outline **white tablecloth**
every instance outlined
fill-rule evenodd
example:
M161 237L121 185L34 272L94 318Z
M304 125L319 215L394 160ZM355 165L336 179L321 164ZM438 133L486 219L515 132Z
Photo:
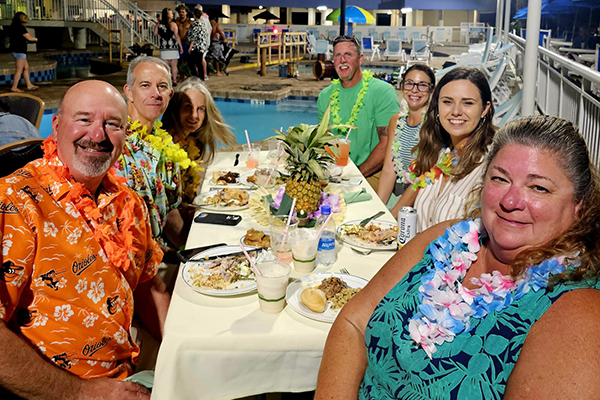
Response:
M183 281L179 272L166 323L164 337L159 354L152 399L229 399L269 392L294 392L314 390L325 341L331 324L305 318L286 305L282 313L274 315L263 314L259 309L256 292L242 296L223 298L212 297L194 292ZM186 248L191 248L217 243L237 244L248 229L260 227L249 214L248 210L234 212L243 216L243 221L236 227L200 224L193 224ZM355 252L338 241L338 260L330 268L318 267L314 272L337 271L343 266L352 274L370 279L395 252L390 251L374 252L367 256ZM373 197L372 201L348 204L346 220L363 219L381 210L387 211L380 219L396 222L364 179L361 186L333 185L343 192L354 192L364 187ZM203 186L204 192L211 186L208 182L214 170L234 170L242 173L247 172L242 154L239 166L232 169L234 153L217 153ZM361 177L360 173L351 161L344 169L343 177ZM292 278L301 276L292 271Z

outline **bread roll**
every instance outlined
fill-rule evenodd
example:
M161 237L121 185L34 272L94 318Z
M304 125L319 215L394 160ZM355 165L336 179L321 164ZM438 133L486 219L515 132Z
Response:
M323 291L313 288L305 288L301 294L300 301L312 311L318 313L322 313L325 311L327 304L327 300Z

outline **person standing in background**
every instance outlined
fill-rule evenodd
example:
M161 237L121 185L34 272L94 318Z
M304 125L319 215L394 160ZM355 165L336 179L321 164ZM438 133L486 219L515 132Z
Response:
M11 92L21 92L23 91L17 88L22 75L26 84L26 90L34 90L38 89L38 86L33 85L30 80L29 73L29 65L26 56L28 42L36 42L39 40L30 35L24 25L28 22L28 16L22 12L16 12L10 26L10 50L12 55L15 59L16 69L14 76L13 84L11 88Z
M177 65L180 55L183 51L180 36L179 38L178 28L175 22L173 22L173 11L169 8L164 8L162 11L162 16L160 22L155 25L154 30L154 35L159 36L160 46L160 58L169 63L171 70L172 80L173 84L177 84L178 69Z
M195 20L192 24L188 32L188 37L190 44L189 67L193 75L203 80L207 79L206 62L204 57L210 44L210 28L208 29L202 20L204 17L201 7L194 9L194 14Z
M192 20L188 16L188 11L187 7L183 3L176 8L177 13L178 11L179 18L175 22L178 28L179 34L181 40L183 52L181 54L181 60L183 64L187 63L189 52L190 47L190 43L188 39L188 31L192 24Z

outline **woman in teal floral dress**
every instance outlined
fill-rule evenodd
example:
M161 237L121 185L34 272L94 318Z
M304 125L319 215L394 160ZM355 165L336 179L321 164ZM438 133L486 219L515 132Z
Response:
M600 291L599 275L600 257L600 193L594 169L590 162L584 140L571 123L554 117L540 116L523 118L507 124L497 133L485 166L483 186L480 190L480 208L473 214L474 220L447 222L434 226L417 236L392 258L363 290L343 308L329 334L319 374L316 399L596 399L600 390Z

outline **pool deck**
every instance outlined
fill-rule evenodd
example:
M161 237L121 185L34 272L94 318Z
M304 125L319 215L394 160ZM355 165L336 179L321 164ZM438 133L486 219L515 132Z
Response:
M268 70L266 76L261 76L253 65L256 61L256 54L241 54L234 56L229 68L229 76L221 76L211 75L206 83L214 97L268 100L279 100L289 96L300 96L317 97L320 91L330 84L330 79L319 81L311 74L301 74L296 78L279 78L279 70ZM58 108L60 100L66 91L73 85L83 79L80 78L71 78L44 82L33 83L40 88L30 93L40 97L44 100L46 110ZM43 57L46 55L69 52L78 53L107 51L107 47L100 47L88 46L88 50L47 51L36 53L29 53L28 58L31 71L43 69L57 62ZM123 93L123 86L126 80L126 67L123 71L107 75L97 75L89 78L103 80L109 82ZM14 73L14 60L9 53L1 53L0 58L0 74L9 74ZM446 54L459 54L467 51L466 46L452 45L437 49ZM367 68L371 65L391 66L400 66L400 61L381 61L376 59L373 63L366 60L362 68ZM432 63L433 69L439 69L449 57L433 57ZM254 49L253 44L238 44L237 49L243 52L248 52ZM251 59L251 64L240 64L241 55L249 55ZM0 86L0 92L10 92L11 84ZM313 65L315 60L304 60L299 63ZM24 88L24 83L21 83L20 88Z

